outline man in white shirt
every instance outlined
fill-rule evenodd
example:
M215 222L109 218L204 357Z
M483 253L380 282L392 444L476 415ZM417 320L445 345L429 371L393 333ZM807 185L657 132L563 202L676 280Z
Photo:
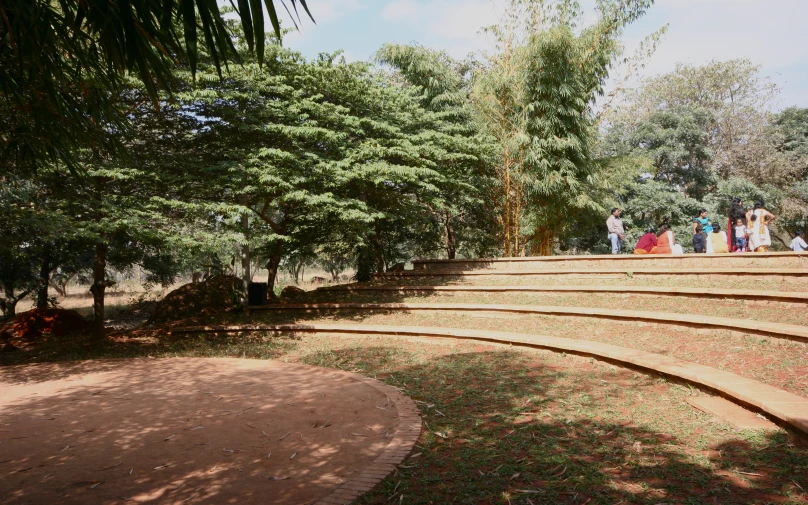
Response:
M798 230L795 234L795 236L790 245L791 249L796 252L803 252L808 250L808 244L803 238L803 234L804 234L803 230Z
M620 218L621 210L618 208L611 208L611 215L606 221L608 232L608 237L611 243L612 249L612 254L620 254L622 242L625 238L625 233L622 221Z

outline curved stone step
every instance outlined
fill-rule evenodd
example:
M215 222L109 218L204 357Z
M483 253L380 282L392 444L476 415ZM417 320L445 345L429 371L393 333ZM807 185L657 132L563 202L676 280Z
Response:
M808 434L808 399L748 378L729 372L663 355L606 344L584 340L497 331L422 327L343 324L292 324L272 325L257 324L253 325L231 325L176 327L169 330L175 333L214 331L256 331L319 332L389 335L445 337L476 340L562 351L605 359L612 362L654 371L714 390L740 403L751 406Z
M566 316L593 317L626 321L637 321L679 325L700 328L724 329L804 342L808 342L808 326L688 314L625 310L564 306L550 306L507 304L432 303L298 303L278 304L252 307L251 310L281 311L290 310L316 311L321 310L412 310L498 312Z
M580 255L502 258L440 259L426 259L413 261L414 270L470 270L475 269L508 270L552 268L564 267L571 268L606 268L610 267L629 268L633 267L640 268L724 268L728 267L743 268L789 268L808 269L808 252L779 252L738 254L635 255L631 254L619 255Z
M542 269L528 269L520 270L516 269L498 270L489 269L471 270L408 270L401 272L372 273L374 278L416 277L477 276L552 276L567 275L660 276L668 275L673 276L756 276L808 277L808 269L767 268L637 268L546 268Z
M351 285L344 286L320 287L317 291L378 292L515 292L540 293L557 293L561 292L586 293L651 294L655 295L672 296L700 297L776 301L792 303L808 303L808 292L766 291L744 290L712 288L681 288L634 286L596 286L592 285L534 286L488 286L484 285L462 286L403 285L395 286L373 286Z

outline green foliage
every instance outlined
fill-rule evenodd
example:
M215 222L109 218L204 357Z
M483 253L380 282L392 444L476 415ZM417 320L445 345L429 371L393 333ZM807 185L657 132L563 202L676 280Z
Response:
M765 140L767 117L778 89L768 79L760 76L760 67L745 59L721 61L714 61L701 66L678 64L675 71L643 81L643 85L629 94L629 100L624 106L616 110L610 119L615 127L631 132L644 125L661 112L669 112L680 117L687 114L694 115L694 127L701 127L711 155L710 169L723 178L740 176L752 179L760 177L759 161L771 155L771 146Z
M80 171L79 156L83 150L120 154L123 148L117 137L128 125L126 110L119 101L119 93L127 87L128 74L137 75L151 100L157 105L159 88L170 87L177 58L187 59L192 72L196 71L201 47L205 49L221 78L221 66L228 60L241 61L217 2L208 0L133 0L121 2L98 0L32 0L11 0L0 4L0 94L0 122L3 126L0 132L0 166L4 171L63 161L72 171ZM264 7L261 1L240 0L238 12L250 51L255 50L260 63L263 58L265 42L263 25ZM265 4L277 37L281 36L274 1L267 0ZM289 0L296 12L298 2L311 17L305 0ZM200 44L198 31L205 41Z
M501 179L504 192L506 239L505 253L518 253L519 246L511 243L511 235L524 234L531 243L530 250L541 255L551 254L556 240L576 218L601 208L590 196L595 183L592 149L596 135L594 115L591 110L622 50L619 40L625 27L643 15L652 2L643 0L623 2L602 1L597 4L597 21L581 29L585 15L576 1L567 1L530 3L516 0L511 5L510 22L492 30L498 36L501 53L493 58L491 66L479 81L477 93L482 113L502 149ZM510 230L515 222L519 224L519 229Z
M687 194L696 198L700 198L715 185L715 174L711 171L712 152L708 145L706 129L712 120L712 114L707 110L702 108L692 109L684 107L668 109L652 114L646 123L641 124L631 135L630 142L634 149L654 159L654 174L657 179L663 180L672 187L680 187Z
M248 243L270 272L271 285L281 264L299 265L299 259L320 255L333 266L370 255L369 271L384 271L389 265L423 254L432 255L443 246L447 215L452 229L477 228L474 216L484 216L480 191L470 178L484 175L484 154L455 109L429 110L424 107L421 88L403 84L363 63L347 63L337 55L323 55L311 62L277 45L269 47L263 68L245 55L245 65L234 68L224 82L217 79L212 66L200 66L198 85L176 95L180 103L172 107L174 136L178 139L172 151L161 153L163 172L177 178L179 208L209 209L226 233L240 233L239 243ZM246 215L250 223L246 235L241 235L241 217Z
M772 119L772 135L779 150L785 153L799 165L802 167L802 176L808 176L808 108L789 107L777 114Z
M536 236L540 242L539 253L547 254L571 210L583 209L590 202L584 197L586 184L591 181L592 169L590 146L594 132L585 111L594 97L599 80L593 81L591 73L595 69L583 64L584 47L591 41L586 38L576 38L569 26L560 26L531 37L525 57L528 62L525 77L525 133L528 139L525 149L523 183L527 190L529 207L527 222L531 225L526 234Z
M764 200L767 208L779 217L771 226L773 237L783 245L788 234L806 222L805 182L808 178L808 160L805 147L808 132L805 109L790 108L771 116L768 111L778 90L768 79L760 76L759 67L747 60L732 60L724 62L712 62L702 66L678 65L675 71L649 80L630 94L628 102L610 116L599 150L604 157L647 156L653 160L654 168L648 172L668 187L696 200L723 224L733 197L740 197L748 208L757 200ZM631 198L638 197L627 194L624 207L636 207ZM657 195L662 201L666 200L666 191Z
M491 164L496 148L492 137L485 134L470 100L472 85L469 79L471 70L478 66L474 60L456 61L444 53L417 46L385 45L376 54L377 60L395 68L407 82L419 92L421 106L430 112L427 126L432 132L420 136L431 145L426 155L443 176L438 186L438 193L427 205L432 214L430 223L422 223L437 236L441 235L446 256L453 259L456 255L477 256L491 253L494 244L492 239L496 233L496 222L489 206L496 182ZM416 230L412 241L417 255L434 255L436 251L419 247L417 237L423 230ZM412 230L412 224L400 223Z

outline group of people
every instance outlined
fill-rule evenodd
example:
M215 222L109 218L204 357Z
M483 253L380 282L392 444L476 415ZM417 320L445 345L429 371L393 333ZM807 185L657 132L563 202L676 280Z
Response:
M756 201L752 209L745 209L740 198L734 198L729 213L726 231L722 230L720 224L711 221L706 210L702 208L692 224L693 232L692 243L695 253L765 252L771 247L771 236L768 225L777 217L766 209L763 201ZM640 238L634 250L634 254L684 254L683 247L675 242L674 235L670 225L666 223L660 226L658 230L650 229ZM613 254L619 254L622 249L622 244L625 239L625 233L619 208L613 208L607 222L608 234ZM803 237L803 230L798 230L790 245L794 252L808 251L808 246Z

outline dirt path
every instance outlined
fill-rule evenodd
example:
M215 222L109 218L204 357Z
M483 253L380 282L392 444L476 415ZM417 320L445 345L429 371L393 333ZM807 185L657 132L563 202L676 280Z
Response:
M384 393L350 374L311 366L254 360L171 358L103 361L7 367L0 369L0 500L3 504L42 503L81 504L147 503L170 504L305 504L323 498L371 464L384 451L399 421L395 407Z

